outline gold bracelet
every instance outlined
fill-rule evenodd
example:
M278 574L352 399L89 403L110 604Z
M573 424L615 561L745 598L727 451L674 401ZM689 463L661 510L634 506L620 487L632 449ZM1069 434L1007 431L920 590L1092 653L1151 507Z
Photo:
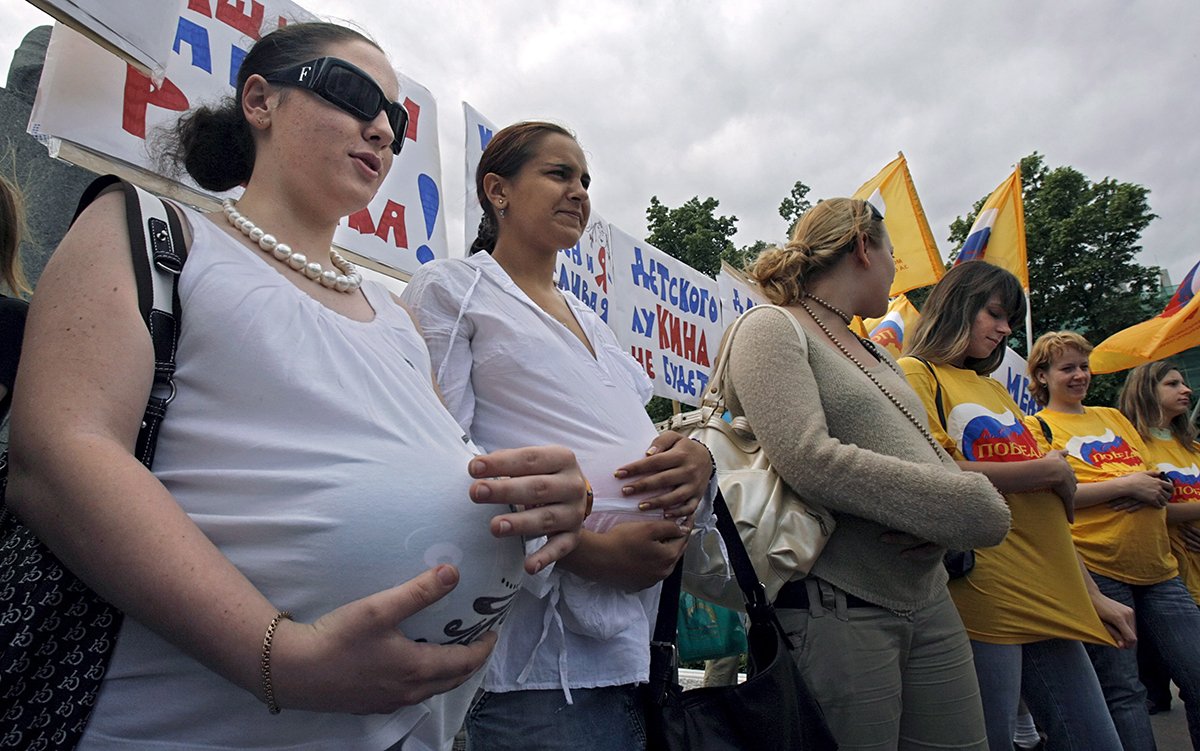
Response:
M261 657L261 664L262 686L268 710L272 714L279 714L281 709L275 701L272 681L270 664L272 644L275 632L282 619L292 620L292 615L291 611L280 611L272 620L267 628L264 636Z
M585 477L586 495L586 502L584 518L586 519L592 512L594 501L594 493L590 483Z

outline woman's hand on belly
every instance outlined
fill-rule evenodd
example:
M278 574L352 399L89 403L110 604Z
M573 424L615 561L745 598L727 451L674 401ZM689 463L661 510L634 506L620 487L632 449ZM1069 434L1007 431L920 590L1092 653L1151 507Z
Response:
M389 713L457 687L484 665L496 641L495 633L486 633L469 645L439 645L410 641L397 627L403 620L440 600L457 586L460 577L454 566L444 565L428 570L398 586L352 602L326 614L310 625L281 620L271 648L271 677L277 703L283 708L362 714Z
M685 550L690 534L690 526L681 526L675 521L657 520L620 523L603 533L585 530L579 547L560 564L576 575L626 591L638 591L651 587L668 576Z
M491 533L497 537L521 536L530 537L549 536L547 543L526 558L525 570L532 575L567 555L578 545L581 526L586 512L587 484L572 452L560 445L502 450L474 457L469 464L469 474L477 479L470 488L470 498L477 503L505 504L524 508L519 511L494 517L491 522Z
M662 509L666 518L688 517L694 512L708 486L714 467L711 454L702 443L685 438L674 431L665 431L655 438L646 451L646 456L619 468L613 475L619 479L629 479L621 491L627 496L658 491L658 495L648 498L638 505L641 510Z

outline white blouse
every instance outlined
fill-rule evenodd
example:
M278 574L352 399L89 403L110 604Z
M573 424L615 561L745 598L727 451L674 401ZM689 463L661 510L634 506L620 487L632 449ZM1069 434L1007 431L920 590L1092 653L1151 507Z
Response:
M497 625L521 580L523 557L520 542L490 536L489 519L507 507L472 503L467 465L476 452L437 398L430 377L431 361L411 319L382 286L365 282L363 292L376 314L371 322L358 322L332 311L295 286L284 274L200 215L187 212L195 237L179 283L183 324L178 346L177 395L162 425L153 472L206 535L276 607L293 611L298 621L308 622L347 602L394 586L441 562L457 563L462 575L458 587L444 599L397 625L408 636L436 642L465 641ZM387 715L359 716L288 709L271 717L258 699L225 680L132 618L125 619L81 749L139 749L371 750L390 747L404 737L406 751L448 749L481 675L455 690Z
M423 330L447 407L476 443L489 450L527 445L560 444L573 450L595 493L594 512L584 526L602 529L621 519L662 519L661 511L637 512L638 497L622 497L614 470L642 456L657 434L644 408L653 388L641 367L622 350L611 330L588 308L569 294L564 297L595 352L594 358L577 336L533 302L487 252L467 258L438 261L422 266L402 296ZM527 578L502 629L483 687L490 691L562 688L570 699L570 689L629 684L648 680L648 642L657 611L660 585L632 594L558 569L543 587Z

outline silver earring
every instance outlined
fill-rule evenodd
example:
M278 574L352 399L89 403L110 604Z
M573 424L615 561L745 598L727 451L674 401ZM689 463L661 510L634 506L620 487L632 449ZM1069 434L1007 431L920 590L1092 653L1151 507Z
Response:
M506 208L502 207L499 210L499 214L500 218L502 218L506 217Z

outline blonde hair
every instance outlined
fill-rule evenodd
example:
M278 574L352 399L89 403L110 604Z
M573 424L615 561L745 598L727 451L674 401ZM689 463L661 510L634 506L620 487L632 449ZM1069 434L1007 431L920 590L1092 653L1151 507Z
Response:
M1046 371L1053 360L1069 349L1074 349L1088 356L1094 347L1081 335L1072 331L1062 331L1043 334L1035 341L1027 362L1029 378L1029 390L1038 404L1044 407L1049 403L1049 388L1037 380L1037 373Z
M0 280L9 291L18 296L27 296L31 291L23 271L20 255L20 244L26 228L24 201L21 193L14 183L0 175Z
M764 295L773 303L779 305L793 304L804 297L806 282L832 267L844 256L853 251L860 241L869 246L882 244L885 231L882 214L866 201L846 198L833 198L821 202L804 213L792 231L791 239L781 248L777 247L763 251L748 271L749 276L760 286Z
M1164 416L1157 392L1157 387L1172 371L1179 372L1182 378L1182 371L1174 362L1163 360L1138 366L1130 371L1119 395L1118 408L1133 424L1143 437L1149 437L1151 428L1166 427L1184 448L1193 451L1193 443L1197 436L1197 429L1191 422L1187 413L1178 415L1164 426Z

